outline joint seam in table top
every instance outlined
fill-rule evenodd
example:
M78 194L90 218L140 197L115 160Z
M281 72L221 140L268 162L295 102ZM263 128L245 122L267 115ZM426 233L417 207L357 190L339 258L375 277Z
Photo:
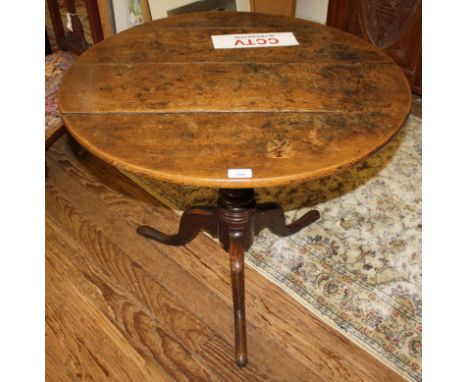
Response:
M215 110L211 111L143 111L123 112L125 111L115 112L98 111L90 112L62 112L63 115L85 115L89 114L110 115L139 115L143 114L148 115L152 114L157 115L178 115L185 114L189 115L194 114L250 114L248 113L255 114L359 114L374 115L378 114L385 115L401 115L401 112L371 111L349 111L345 110L341 111L334 110L334 111L325 110L303 111L289 111L285 110L275 111L270 110L266 111L262 111L256 110L257 111L242 110L234 111Z
M206 64L240 65L238 64L247 65L253 64L262 65L297 65L320 66L332 65L335 66L355 66L378 65L394 65L394 62L388 61L377 61L355 62L349 62L337 63L336 61L308 62L306 61L298 62L250 61L190 61L182 62L178 61L174 62L153 62L149 61L135 62L102 62L98 61L94 62L78 62L74 65L86 66L109 65L126 65L130 66L145 65L183 65Z

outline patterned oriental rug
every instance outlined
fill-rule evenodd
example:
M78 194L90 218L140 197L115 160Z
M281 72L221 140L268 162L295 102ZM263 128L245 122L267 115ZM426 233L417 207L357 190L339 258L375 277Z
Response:
M246 263L279 286L325 321L411 381L421 381L421 318L422 314L421 281L421 119L411 116L392 142L379 152L360 164L340 174L295 186L261 189L257 189L259 202L279 202L283 207L290 222L315 205L323 217L319 221L290 237L280 238L265 230L256 238L252 247L246 254ZM180 213L188 206L216 204L217 190L179 186L153 181L127 173L125 174L162 202Z

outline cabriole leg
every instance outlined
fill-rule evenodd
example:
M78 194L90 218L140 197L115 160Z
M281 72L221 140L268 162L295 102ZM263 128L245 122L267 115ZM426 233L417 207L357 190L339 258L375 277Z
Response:
M235 345L235 356L236 364L240 367L246 366L247 362L247 352L246 329L245 311L244 288L244 255L243 230L230 230L230 246L229 250L230 256L230 261L231 279L234 310Z

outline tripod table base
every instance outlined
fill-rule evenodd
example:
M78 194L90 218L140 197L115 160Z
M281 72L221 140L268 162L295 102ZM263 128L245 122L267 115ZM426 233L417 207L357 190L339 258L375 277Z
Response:
M254 189L221 189L219 192L218 207L197 207L186 210L182 215L178 232L174 235L167 235L147 226L138 227L137 232L146 237L168 245L185 245L194 239L200 231L205 231L218 240L230 255L230 263L234 313L235 343L235 358L237 366L242 367L247 364L247 352L244 289L244 251L248 250L252 244L255 236L263 229L267 228L277 236L285 236L293 234L317 220L321 216L317 210L311 210L293 223L286 226L284 212L278 204L272 203L256 205Z

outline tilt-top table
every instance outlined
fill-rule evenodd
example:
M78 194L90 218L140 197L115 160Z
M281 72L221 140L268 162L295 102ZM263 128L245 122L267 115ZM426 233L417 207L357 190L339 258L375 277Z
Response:
M220 188L218 207L190 208L182 216L178 233L169 236L147 226L138 227L138 234L171 245L183 245L191 241L202 230L218 239L230 256L235 328L235 358L239 367L247 364L247 355L244 298L244 252L251 246L255 235L265 228L280 236L293 234L319 218L319 211L312 210L290 225L285 224L283 210L276 204L256 205L253 188L276 186L327 176L359 162L387 143L397 132L409 113L411 101L410 87L400 69L384 53L354 36L322 25L289 17L244 13L215 12L183 15L152 22L118 34L92 47L77 60L64 79L59 96L60 107L67 129L82 146L102 159L122 169L154 179L189 185ZM233 48L215 49L211 36L235 34ZM291 32L299 45L275 46L281 39L276 38L279 32Z

